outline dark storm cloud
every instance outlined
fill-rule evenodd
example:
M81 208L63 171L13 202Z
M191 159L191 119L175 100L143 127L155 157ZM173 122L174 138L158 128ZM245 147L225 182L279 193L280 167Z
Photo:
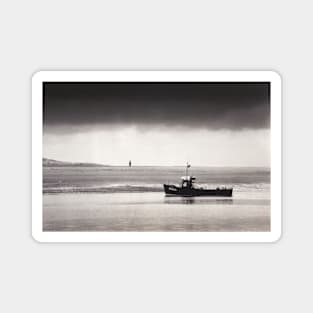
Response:
M270 84L266 82L261 83L131 83L54 83L44 83L44 124L48 127L58 127L62 128L87 127L98 125L107 125L170 126L197 127L211 129L257 129L269 127L270 113Z

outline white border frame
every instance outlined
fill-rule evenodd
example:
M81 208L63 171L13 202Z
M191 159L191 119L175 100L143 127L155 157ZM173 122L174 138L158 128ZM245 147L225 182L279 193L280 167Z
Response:
M41 242L169 242L273 242L279 240L281 235L281 141L281 77L275 71L41 71L34 74L32 78L32 235L35 240ZM43 92L42 83L51 81L58 82L74 82L89 81L100 82L121 81L126 82L143 81L158 82L162 81L189 82L195 81L200 82L271 82L271 232L265 232L48 232L42 230L43 205L42 184L42 142L43 138L42 111L42 100Z

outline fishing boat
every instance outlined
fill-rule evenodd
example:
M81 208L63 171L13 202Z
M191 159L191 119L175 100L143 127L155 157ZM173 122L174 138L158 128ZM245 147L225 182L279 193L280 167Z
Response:
M181 185L164 184L164 190L166 195L177 196L191 197L196 196L203 196L226 197L232 197L233 188L219 187L212 189L208 189L195 187L193 183L197 179L193 176L188 176L188 169L191 165L187 163L186 172L186 176L181 177Z

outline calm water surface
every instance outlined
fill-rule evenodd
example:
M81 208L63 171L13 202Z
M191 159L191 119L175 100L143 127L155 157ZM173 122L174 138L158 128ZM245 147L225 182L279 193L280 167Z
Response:
M233 198L196 197L192 198L174 197L166 197L162 190L162 184L169 182L174 183L179 181L180 176L184 175L184 169L180 167L147 167L67 168L44 168L43 223L43 231L270 231L270 173L269 169L249 168L193 168L191 173L197 177L198 184L203 187L230 186L234 187Z

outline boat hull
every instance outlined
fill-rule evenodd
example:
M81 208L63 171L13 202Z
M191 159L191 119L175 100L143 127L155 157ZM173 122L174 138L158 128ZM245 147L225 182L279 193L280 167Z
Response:
M231 188L221 188L211 189L191 188L187 188L179 187L174 185L170 185L164 184L164 190L166 195L179 196L191 197L196 196L202 196L223 197L232 197L232 193L233 189Z

